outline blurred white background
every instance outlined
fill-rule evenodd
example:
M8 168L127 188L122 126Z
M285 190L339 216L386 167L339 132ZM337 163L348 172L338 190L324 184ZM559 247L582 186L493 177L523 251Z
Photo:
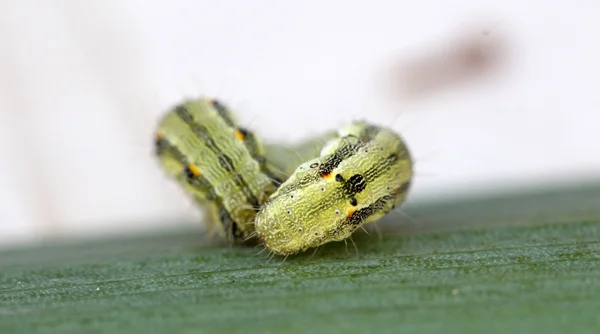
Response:
M390 125L404 135L417 161L417 174L410 200L542 185L596 177L600 168L600 49L597 36L600 29L600 5L595 1L418 1L241 1L131 1L119 0L85 1L3 0L0 9L0 246L84 235L117 234L178 224L202 224L197 221L200 214L176 184L162 173L152 154L152 139L156 122L165 109L187 97L216 96L232 106L243 122L260 133L265 140L294 140L337 126L356 117ZM510 64L500 74L426 98L398 101L383 93L381 78L394 62L444 45L472 23L493 22L489 29L507 36Z

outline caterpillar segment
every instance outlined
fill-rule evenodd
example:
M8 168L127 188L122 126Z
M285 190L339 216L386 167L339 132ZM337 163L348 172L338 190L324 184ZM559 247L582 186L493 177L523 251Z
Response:
M334 241L340 241L350 237L353 232L364 224L375 222L404 201L410 187L413 172L412 168L413 164L411 156L402 138L390 129L362 121L352 123L340 129L337 137L330 140L323 146L320 156L300 164L292 174L262 206L255 219L257 235L266 248L279 255L290 255Z
M217 100L201 98L179 104L166 113L159 123L156 135L155 152L165 172L176 180L195 201L206 208L206 219L207 228L215 233L232 241L240 242L248 238L254 230L254 219L257 211L283 180L265 157L265 152L261 143L251 131L240 126L228 108Z

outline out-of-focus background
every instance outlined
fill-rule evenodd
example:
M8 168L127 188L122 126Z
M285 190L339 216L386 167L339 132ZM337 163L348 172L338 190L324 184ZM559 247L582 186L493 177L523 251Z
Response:
M199 223L199 211L178 187L162 173L152 154L153 131L160 115L172 105L188 97L215 96L230 104L242 121L268 141L295 140L338 126L351 119L364 118L391 126L403 134L415 157L417 174L409 201L503 191L597 179L600 169L600 49L597 34L600 29L600 6L594 1L377 1L143 1L12 1L0 2L0 247L65 238L127 233L147 229ZM443 80L460 61L461 40L482 34L498 40L502 56L492 59L493 66L454 84ZM399 83L437 75L443 84L422 94L403 94Z

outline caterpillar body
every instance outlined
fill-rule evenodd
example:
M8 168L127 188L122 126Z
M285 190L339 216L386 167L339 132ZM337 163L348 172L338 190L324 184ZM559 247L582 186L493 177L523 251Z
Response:
M353 123L340 129L339 136L326 143L321 152L321 156L301 164L295 171L262 206L255 219L255 225L258 236L269 250L279 255L295 254L331 241L338 241L346 239L358 228L364 224L378 220L395 207L403 202L410 187L413 163L409 152L401 137L389 129L372 125L362 121Z
M217 100L197 99L184 102L169 111L160 122L156 136L156 153L164 170L178 181L195 200L207 209L207 228L232 241L241 241L256 236L266 248L279 255L295 254L331 241L344 240L363 224L376 221L403 202L409 189L412 176L412 158L402 138L390 129L360 121L309 139L298 145L262 144L252 132L240 126L229 110Z
M198 99L187 101L173 108L160 121L156 135L155 152L164 170L178 181L197 202L207 208L207 228L232 241L241 241L254 231L253 221L257 210L276 189L282 180L275 173L276 169L265 159L263 146L252 132L240 126L229 110L217 100Z
M319 156L322 149L325 144L334 138L337 138L339 135L338 131L327 131L327 132L313 136L296 144L288 143L283 144L279 143L265 143L265 156L270 163L277 169L280 170L286 179L295 171L298 166L307 160Z

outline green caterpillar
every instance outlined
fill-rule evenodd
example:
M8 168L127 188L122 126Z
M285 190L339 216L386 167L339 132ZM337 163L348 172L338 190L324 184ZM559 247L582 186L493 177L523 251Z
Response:
M297 146L272 144L263 146L253 133L241 127L224 105L214 100L198 99L186 102L170 110L160 122L156 138L156 152L164 169L180 183L197 201L208 208L208 228L233 241L241 241L256 236L269 250L280 255L294 254L327 242L346 239L362 224L376 221L404 200L412 177L412 159L402 139L390 129L375 126L365 122L355 122L342 128L337 132L328 132L310 139ZM319 156L305 162L305 158Z
M403 202L410 187L412 176L412 161L409 151L401 138L390 129L379 127L363 122L356 122L340 129L338 138L333 139L324 146L320 157L308 161L300 165L295 171L262 206L255 219L255 225L258 237L262 240L266 248L279 255L295 254L331 241L338 241L346 239L363 224L376 221Z
M264 149L252 132L240 126L226 107L216 100L198 99L184 102L169 111L159 123L155 141L156 153L164 170L178 181L197 202L207 207L207 228L232 241L241 241L254 231L253 223L256 212L282 181L264 156Z

